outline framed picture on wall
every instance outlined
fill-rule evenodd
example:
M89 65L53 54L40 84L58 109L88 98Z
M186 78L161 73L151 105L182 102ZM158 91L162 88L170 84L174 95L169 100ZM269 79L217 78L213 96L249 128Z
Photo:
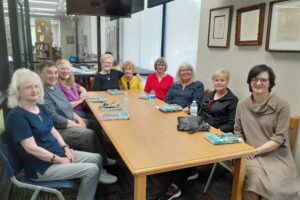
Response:
M252 6L238 9L237 11L236 22L236 27L235 44L239 46L248 45L260 45L262 44L263 32L264 21L265 7L265 3L264 3Z
M226 6L228 7L223 7L211 9L210 11L209 22L208 43L208 47L223 48L228 48L230 43L230 36L231 24L232 18L233 6Z
M300 19L299 15L300 7L300 0L284 0L282 1L276 1L270 2L269 9L268 27L267 31L266 46L266 51L292 52L300 52Z

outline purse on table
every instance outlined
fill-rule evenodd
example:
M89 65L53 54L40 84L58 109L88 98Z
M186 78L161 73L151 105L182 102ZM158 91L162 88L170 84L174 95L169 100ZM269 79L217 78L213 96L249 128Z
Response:
M191 116L181 116L177 118L178 121L177 130L182 131L184 131L190 133L190 134L195 133L199 131L208 131L210 130L210 126L207 124L205 122L201 116L195 116L189 115Z

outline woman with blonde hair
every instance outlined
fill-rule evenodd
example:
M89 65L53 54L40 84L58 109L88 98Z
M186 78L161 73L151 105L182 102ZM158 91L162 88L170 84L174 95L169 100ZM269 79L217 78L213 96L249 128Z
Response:
M94 118L92 114L88 112L90 111L82 104L87 96L87 92L85 88L76 83L74 75L71 71L71 66L70 62L64 59L60 60L57 60L55 64L57 66L58 72L58 77L57 86L61 89L65 96L70 102L72 105L74 112L75 112L81 117L87 119L92 119Z
M212 81L214 86L214 90L210 93L204 97L203 101L199 110L198 115L202 116L205 122L214 127L219 129L224 132L233 132L235 117L236 108L238 101L237 97L232 93L228 86L230 75L229 71L226 69L219 69L212 75Z
M114 58L113 57L111 54L102 54L100 58L101 65L101 69L98 68L98 72L95 77L95 79L93 85L93 90L96 91L105 91L109 89L120 89L119 85L119 81L122 76L123 76L123 72L113 69Z
M142 91L144 88L142 82L138 77L133 74L135 71L135 66L133 62L128 60L129 61L125 61L122 65L122 69L124 73L125 74L121 77L120 81L122 89L127 90L138 90Z
M195 81L195 73L193 68L191 64L187 63L182 63L179 67L176 74L176 78L175 81L168 92L165 98L165 102L171 104L175 104L179 105L184 108L183 109L184 112L189 113L189 108L194 99L197 103L199 105L201 104L204 94L204 87L203 83L199 81Z

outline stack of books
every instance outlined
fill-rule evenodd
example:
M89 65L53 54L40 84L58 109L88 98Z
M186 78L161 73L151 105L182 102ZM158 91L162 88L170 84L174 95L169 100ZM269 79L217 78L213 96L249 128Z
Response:
M236 135L231 133L224 133L220 134L205 134L205 136L204 136L207 140L213 144L217 145L222 144L230 144L239 143L241 142L240 138Z

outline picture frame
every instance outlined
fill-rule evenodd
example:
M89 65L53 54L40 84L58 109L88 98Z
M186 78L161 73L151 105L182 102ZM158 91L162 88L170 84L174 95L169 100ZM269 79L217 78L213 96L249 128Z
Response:
M74 36L66 36L66 40L67 44L74 44Z
M211 9L210 11L209 22L208 41L207 46L213 48L229 48L230 42L230 36L232 19L233 9L233 5L229 6L216 8Z
M258 45L256 46L262 45L263 31L264 23L265 7L265 3L261 3L261 4L251 6L238 9L237 11L236 18L236 26L235 45L240 46L253 46Z
M269 13L267 30L266 45L266 51L273 52L271 51L278 52L300 52L300 19L299 15L300 5L300 1L294 0L282 0L280 1L276 1L270 2L269 7Z

